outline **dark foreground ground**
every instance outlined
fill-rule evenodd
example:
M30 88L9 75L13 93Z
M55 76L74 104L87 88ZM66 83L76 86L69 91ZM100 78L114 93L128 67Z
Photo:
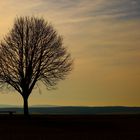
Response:
M0 115L0 140L140 140L140 115L35 115L29 116L31 117L27 119L20 115L15 115L11 116L7 115Z

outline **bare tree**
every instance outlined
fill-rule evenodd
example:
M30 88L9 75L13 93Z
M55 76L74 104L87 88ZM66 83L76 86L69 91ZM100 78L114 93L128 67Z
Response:
M41 81L49 88L54 87L59 80L65 79L66 75L71 71L72 61L70 55L67 51L65 47L63 46L62 37L58 35L52 26L42 18L30 17L20 17L15 20L13 27L10 31L4 38L0 45L0 85L2 86L7 85L12 87L22 95L24 102L24 115L29 115L28 108L28 98L32 91L37 81Z

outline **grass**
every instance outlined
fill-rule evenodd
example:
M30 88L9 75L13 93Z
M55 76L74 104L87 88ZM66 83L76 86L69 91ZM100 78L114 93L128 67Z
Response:
M0 118L0 140L54 140L91 140L140 140L140 115L31 115L28 119L23 117L22 115L15 115L11 116L7 115L2 115L1 113Z

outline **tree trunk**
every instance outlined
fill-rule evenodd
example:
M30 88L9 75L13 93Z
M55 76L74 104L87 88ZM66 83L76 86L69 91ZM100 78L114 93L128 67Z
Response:
M28 104L28 98L24 97L23 96L24 104L24 116L28 116L29 115Z

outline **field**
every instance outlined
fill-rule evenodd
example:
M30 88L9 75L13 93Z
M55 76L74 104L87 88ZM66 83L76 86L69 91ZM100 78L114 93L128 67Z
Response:
M2 115L1 113L0 118L0 140L140 140L140 115L32 115L28 118L25 118L21 115L12 115L14 116L6 115Z

